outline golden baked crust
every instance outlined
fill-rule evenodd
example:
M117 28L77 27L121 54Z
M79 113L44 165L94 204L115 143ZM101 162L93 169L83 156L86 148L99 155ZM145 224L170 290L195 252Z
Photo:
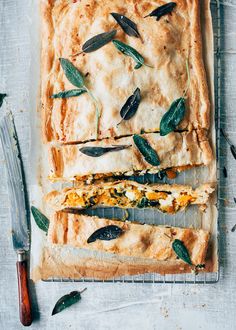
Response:
M58 140L62 142L85 141L94 139L96 135L95 109L87 94L67 99L50 99L51 94L74 88L65 77L59 62L60 57L73 60L74 65L82 71L87 76L86 80L91 90L100 103L101 111L99 138L124 136L143 131L148 132L158 131L161 118L172 102L182 96L187 84L186 60L188 59L191 81L190 87L187 93L187 109L185 118L180 125L180 129L203 128L209 129L209 105L208 92L202 55L202 46L200 20L199 0L175 0L177 5L172 14L161 18L158 22L152 17L142 18L164 2L158 0L154 3L143 0L101 0L97 1L89 0L76 1L72 0L42 0L41 5L42 23L41 84L42 129L46 141ZM70 55L79 52L83 43L93 36L103 32L109 31L114 28L119 29L116 38L132 46L144 56L146 63L151 64L154 68L144 67L134 71L133 60L129 57L119 53L111 42L95 52L84 54L71 58ZM117 125L120 120L120 109L127 99L138 86L141 90L142 100L138 110L134 117ZM127 36L119 27L111 15L111 11L124 14L137 23L138 28L144 42L137 38Z
M214 190L211 184L204 184L195 189L189 186L183 185L153 184L145 185L132 181L120 180L122 181L95 183L88 185L81 185L76 188L65 188L61 191L53 191L46 195L45 200L53 209L58 211L67 208L75 208L82 209L90 207L94 208L99 207L109 207L118 206L122 208L144 208L151 207L156 208L162 212L173 213L184 210L188 205L192 204L203 205L207 203L209 196Z
M60 147L49 147L49 153L51 164L51 179L78 180L84 177L88 177L92 175L99 175L100 177L124 174L131 175L134 173L156 173L161 170L174 167L180 167L189 165L193 166L200 165L207 165L211 162L213 157L210 145L204 134L194 131L189 132L175 133L171 133L166 136L162 137L157 133L150 133L142 135L147 139L149 143L156 151L160 160L160 165L155 167L146 162L143 157L134 144L132 137L124 137L116 140L110 139L105 139L101 141L88 142L84 144L68 145L64 145ZM87 156L81 153L79 149L85 146L110 146L112 145L130 145L132 146L121 151L107 153L102 156L95 158Z
M178 259L172 247L173 239L178 239L182 241L188 250L193 265L204 264L209 238L209 232L199 229L182 228L159 226L144 225L135 223L112 220L84 215L74 214L62 212L58 212L51 218L48 234L48 240L50 244L71 246L76 248L80 248L111 253L122 256L138 258L148 258L160 261L175 261ZM121 228L123 231L122 235L115 239L109 241L97 240L91 243L87 243L87 239L97 230L108 225L115 225Z

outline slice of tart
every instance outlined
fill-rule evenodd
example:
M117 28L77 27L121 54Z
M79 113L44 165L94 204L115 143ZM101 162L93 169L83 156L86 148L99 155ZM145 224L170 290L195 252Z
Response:
M163 212L174 213L184 210L189 205L196 204L203 207L207 202L210 195L214 190L211 184L204 184L194 190L191 186L160 184L146 185L140 184L134 181L129 181L123 180L121 181L97 183L89 185L81 185L76 188L66 188L61 191L52 191L46 196L46 200L54 210L61 210L67 208L75 208L80 209L101 207L142 208L153 207Z
M177 129L196 129L201 128L208 129L210 125L210 107L206 77L202 54L202 40L200 18L200 0L176 0L174 6L162 16L148 15L167 2L159 0L153 2L144 0L101 0L97 1L91 0L76 1L58 0L43 0L41 4L42 25L41 30L42 37L41 56L41 101L43 134L46 141L75 142L82 142L98 138L119 137L143 132L154 132L160 130L160 123L163 116L174 102L181 97L185 98L185 114ZM133 58L122 53L111 40L98 49L94 50L83 45L94 36L115 31L113 38L133 49L141 55L141 61L145 61L137 66ZM84 82L90 93L85 90L76 94L76 89L83 87L67 77L60 62L60 57L69 60L73 65L84 77ZM138 87L140 90L141 100L135 115L121 122L121 108ZM125 16L132 21L137 30L136 36L130 36L117 22L113 15ZM70 91L71 96L58 97L58 93ZM97 102L91 98L92 93ZM95 107L99 107L99 114Z
M112 220L84 215L61 212L57 212L53 216L50 222L48 234L48 242L54 245L61 245L90 250L106 252L118 255L137 258L144 258L153 259L159 261L175 261L178 259L182 260L181 255L174 250L173 244L176 239L182 246L177 248L181 250L183 246L187 249L192 265L200 265L204 264L210 233L201 229L180 228L163 226L157 226Z
M64 145L57 147L49 147L49 153L51 168L50 178L53 180L64 180L68 181L92 178L100 178L110 176L156 173L162 170L173 168L179 170L201 165L207 165L211 162L213 157L211 147L204 131L195 131L179 133L171 133L166 136L161 136L157 133L153 133L138 135L142 140L140 146L135 143L133 136L125 137L118 139L106 139L99 141L88 142L83 144L68 145ZM144 139L147 142L143 143Z

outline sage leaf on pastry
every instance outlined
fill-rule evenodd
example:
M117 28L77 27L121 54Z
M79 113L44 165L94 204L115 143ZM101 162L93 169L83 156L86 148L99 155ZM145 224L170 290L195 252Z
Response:
M84 78L82 74L69 60L62 58L59 59L59 60L65 74L68 80L75 86L79 88L85 87Z
M51 98L67 98L79 96L82 94L87 92L88 91L84 88L79 88L81 89L74 89L66 91L62 91L58 93L52 95Z
M115 239L119 237L123 232L123 230L119 227L115 225L111 225L104 227L100 228L93 233L87 240L87 243L91 243L96 241L97 240L103 240L107 241Z
M188 251L184 244L181 240L177 239L175 239L172 244L172 247L177 256L185 262L190 265L192 265L191 259Z
M4 93L0 93L0 108L2 106L4 98L8 95Z
M53 315L54 315L61 312L62 311L67 308L81 300L81 293L85 291L88 288L86 288L81 291L82 292L77 291L73 291L68 294L65 295L60 298L56 303L53 309L52 314Z
M60 58L60 63L67 78L74 86L84 90L84 92L87 92L93 102L95 106L96 114L96 125L95 123L96 129L96 139L97 139L99 128L99 119L101 114L100 113L99 105L97 100L94 96L92 92L86 87L82 73L68 60L63 58Z
M150 17L156 17L157 22L163 15L170 14L173 10L175 8L176 4L175 2L170 2L168 3L158 7L150 13L143 18Z
M130 147L130 145L116 145L118 146L104 147L92 147L94 146L88 147L83 147L79 149L80 151L81 152L86 155L92 157L99 157L109 152L119 151L122 150L126 149Z
M113 42L113 43L116 48L125 55L132 57L136 64L134 68L134 69L138 69L143 65L150 67L152 67L151 66L144 63L144 59L142 55L132 47L118 40L115 39L111 41Z
M111 13L111 14L116 21L120 26L125 33L130 36L138 38L141 38L138 30L137 27L136 23L135 23L127 17L123 15L116 13Z
M128 120L132 118L135 114L136 113L139 106L141 99L141 95L140 90L141 89L137 88L136 89L132 95L127 99L125 103L122 107L120 111L120 114L122 118L122 120Z
M110 42L115 36L117 32L118 31L114 29L114 30L107 32L99 34L91 38L84 43L82 47L82 51L77 53L71 56L76 56L84 52L85 53L89 53L97 50Z
M47 233L48 231L49 225L49 221L47 217L39 211L36 207L32 206L31 207L31 211L33 216L36 223L39 228Z
M172 102L172 103L170 107L166 113L163 116L160 123L160 136L164 136L175 130L180 123L184 117L185 113L185 99L186 98L182 97Z
M146 161L150 164L154 166L158 166L160 165L160 161L158 156L155 150L152 148L147 140L139 135L135 134L133 137L133 140L136 146L140 152L143 156Z

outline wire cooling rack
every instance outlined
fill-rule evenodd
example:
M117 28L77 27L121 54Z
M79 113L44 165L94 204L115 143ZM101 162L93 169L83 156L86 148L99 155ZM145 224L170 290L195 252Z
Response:
M78 279L64 278L51 278L44 281L49 282L101 282L114 283L118 282L123 283L153 283L200 284L212 284L218 282L220 274L219 270L216 272L202 272L197 275L193 273L185 274L162 275L154 273L147 273L139 275L125 276L113 278L109 280L97 280L93 278L82 278ZM221 57L222 53L221 44L221 15L222 5L232 4L230 1L220 1L211 1L211 8L213 20L214 40L214 72L215 94L215 113L216 135L216 142L217 172L217 179L219 183L219 171L220 165L218 161L220 118L219 113L221 102ZM199 219L197 207L191 207L191 211L187 210L186 212L170 216L158 212L158 218L154 210L133 209L129 210L129 220L145 219L145 223L156 224L171 224L174 226L190 226L197 229L201 224ZM113 208L106 208L108 209L87 210L86 213L92 215L97 215L101 217L112 218L122 218L125 210ZM184 172L181 174L180 183L189 184L189 178L197 183L197 170L193 169L190 176ZM153 175L146 175L142 177L134 179L140 182L154 182L158 181L157 176ZM217 241L218 237L215 238ZM176 182L178 183L178 178Z

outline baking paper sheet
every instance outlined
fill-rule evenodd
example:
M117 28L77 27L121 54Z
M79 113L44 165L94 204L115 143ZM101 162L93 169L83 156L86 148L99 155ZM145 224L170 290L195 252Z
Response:
M169 264L152 260L139 259L125 257L97 252L75 249L67 247L52 247L47 242L45 233L39 230L32 218L31 271L31 276L33 280L53 278L83 278L108 279L124 275L142 274L147 272L174 273L179 262ZM211 238L206 265L206 271L212 272L217 270L218 265L217 258L217 221L216 194L213 195L205 213L200 212L197 206L192 206L185 212L180 212L175 215L169 215L163 214L153 209L139 210L129 209L129 219L150 224L163 224L182 227L202 228L211 231ZM47 147L41 144L40 129L40 107L37 111L33 108L31 118L32 123L31 150L32 161L35 165L32 169L32 181L30 185L31 204L37 207L49 217L52 210L48 209L43 201L43 195L54 189L61 189L65 185L58 183L51 184L47 179L49 173L47 153ZM211 100L212 125L211 136L212 145L215 153L215 145L214 98L214 69L213 46L213 35L209 0L201 1L202 14L203 51ZM214 161L209 167L196 168L182 173L176 178L175 182L195 186L202 182L216 182L216 162ZM31 37L32 43L32 56L31 61L34 66L40 67L39 58L40 48L39 33L39 8L34 3L34 17L32 21ZM123 210L112 208L108 209L88 210L85 213L110 218L122 218L124 214ZM40 83L39 74L37 74L32 89L32 95L36 95ZM188 265L184 265L181 271L185 272L189 271ZM145 182L145 178L139 178L139 182ZM170 183L174 182L166 179L165 182Z

